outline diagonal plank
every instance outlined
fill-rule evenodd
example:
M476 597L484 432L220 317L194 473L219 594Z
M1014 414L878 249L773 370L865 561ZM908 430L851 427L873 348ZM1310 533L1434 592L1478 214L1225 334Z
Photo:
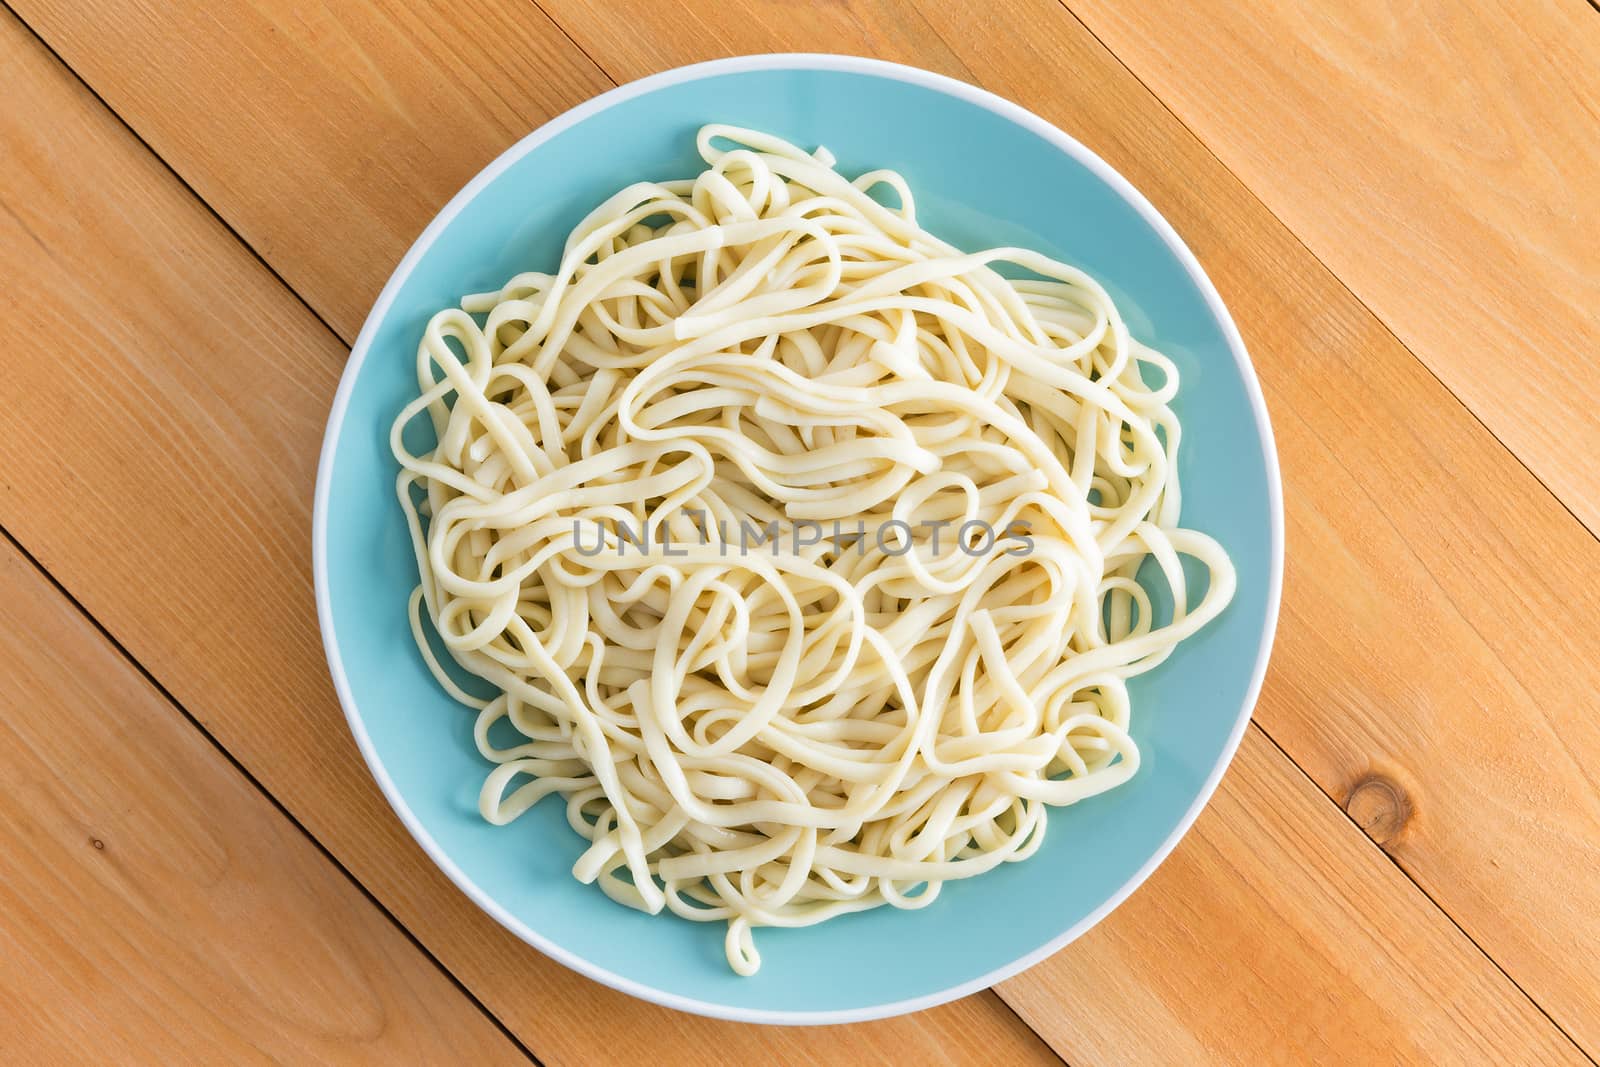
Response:
M1285 480L1288 554L1284 606L1271 674L1283 699L1264 702L1256 720L1492 957L1591 1052L1600 1051L1600 1017L1593 1010L1600 955L1572 951L1573 944L1600 944L1600 882L1584 873L1600 868L1600 788L1592 769L1600 759L1600 631L1577 621L1599 617L1600 544L1518 464L1314 257L1072 18L1050 0L995 0L977 14L964 5L922 5L930 55L949 50L971 78L1030 107L1091 145L1151 197L1196 250L1241 325L1271 405ZM757 2L722 6L714 20L681 5L545 0L555 19L616 79L730 51L873 48L880 34L869 25L852 37L805 24L783 9ZM611 35L607 25L635 26L653 13L662 29L654 34Z
M8 540L0 540L0 779L6 783L0 830L6 873L0 880L0 998L6 1003L0 1057L6 1063L105 1062L368 1062L472 1060L488 1063L528 1062L516 1046L145 680Z
M383 283L413 239L442 204L509 141L611 85L533 4L390 0L329 4L274 2L123 3L118 0L73 0L57 6L11 4L97 92L113 84L133 95L121 103L136 113L180 107L169 126L135 128L205 201L245 207L227 218L294 290L318 294L314 307L350 341ZM495 65L495 79L475 77L472 68L489 59ZM292 122L293 138L281 138L285 122Z
M484 916L438 872L405 833L370 780L346 730L323 666L308 574L310 506L317 446L346 350L13 19L0 22L0 62L15 93L0 103L0 205L0 320L15 335L4 356L3 401L9 423L0 448L0 519L398 919L539 1056L549 1064L753 1062L766 1055L830 1063L909 1058L932 1063L1056 1063L1056 1057L996 996L987 993L910 1018L817 1030L760 1029L682 1015L603 989L537 954Z
M1116 914L1052 960L998 987L1007 1000L1072 1063L1396 1063L1587 1062L1580 1053L1490 966L1459 966L1460 932L1392 866L1371 864L1371 845L1354 825L1326 820L1327 799L1257 731L1251 730L1225 783L1185 843ZM1263 698L1268 707L1284 698L1284 686L1271 684Z
M1436 968L1443 974L1468 976L1460 1004L1442 1005L1419 1001L1415 986L1407 987L1397 965L1368 978L1371 969L1348 957L1344 942L1355 942L1364 920L1361 902L1370 898L1393 902L1379 913L1412 915L1423 899L1368 848L1354 853L1360 866L1352 870L1323 868L1325 878L1349 881L1359 891L1333 901L1334 914L1306 917L1269 909L1260 910L1260 920L1210 931L1213 936L1234 938L1242 958L1273 959L1273 947L1290 940L1315 946L1295 983L1279 983L1267 972L1262 983L1280 998L1273 1009L1287 1015L1303 1012L1307 1001L1352 988L1357 981L1381 1002L1407 1005L1402 1017L1375 1015L1364 1025L1352 1018L1346 1034L1352 1050L1379 1040L1389 1027L1418 1025L1419 1032L1448 1033L1463 1020L1489 1020L1481 1033L1470 1028L1460 1036L1464 1046L1493 1044L1511 1034L1515 1039L1505 1047L1549 1041L1554 1032L1495 970L1462 937L1436 925L1405 923L1383 934L1389 959L1408 962L1405 968ZM129 578L108 579L119 572L118 564L64 540L51 563L57 572L94 590L94 606L174 688L197 695L192 699L222 708L240 743L257 741L250 736L254 718L263 712L243 702L227 688L227 680L163 649L174 631L172 622L155 616L141 597L141 591ZM1230 901L1218 862L1246 873L1249 882L1269 880L1276 875L1257 855L1254 843L1238 835L1216 837L1202 827L1194 849L1207 849L1221 859L1193 863L1175 875L1162 874L1175 896L1207 902L1200 912L1219 920L1230 913ZM1143 1019L1120 997L1127 994L1126 986L1114 997L1097 985L1075 980L1074 953L1068 952L1048 966L1018 981L1026 986L1038 974L1050 996L1093 1014L1108 1031L1142 1029ZM1185 931L1185 916L1158 911L1153 920L1147 917L1127 935L1188 949L1162 961L1176 975L1175 988L1203 988L1214 964L1208 946ZM155 553L198 585L192 594L202 600L241 583L253 583L264 589L273 580L247 559L223 559L223 574L202 573L161 539L159 530L131 532L139 541L138 551ZM1270 807L1254 816L1272 827L1276 839L1294 842L1304 830L1293 819L1307 818L1320 835L1349 832L1349 823L1324 805L1302 804L1292 814ZM294 604L285 605L266 603L263 597L236 597L254 632L271 633L295 629ZM1253 1012L1252 999L1241 993L1211 989L1212 998L1203 1005L1184 1006L1178 998L1171 1003L1169 1025L1201 1033L1205 1028L1183 1011L1214 1010L1219 1000L1236 1011ZM1293 780L1292 769L1272 747L1254 741L1241 758L1257 769L1251 773L1266 781ZM1216 1035L1233 1041L1232 1055L1284 1053L1271 1031ZM309 225L291 214L245 222L239 204L227 199L218 207L244 231L271 225ZM1039 1025L1049 1027L1061 1048L1073 1047L1066 1030L1075 1020L1058 1014L1034 1019ZM225 484L259 476L248 463L250 447L244 447L238 468L213 474ZM314 680L290 679L287 684L305 686L314 703L326 700L319 664L313 665ZM246 672L262 670L261 653L233 657L232 670ZM1269 317L1264 325L1285 334L1285 344L1303 349L1306 341ZM1286 862L1305 864L1319 870L1315 856L1279 849ZM33 516L39 536L47 538L58 532L47 516ZM293 137L292 125L283 124L253 133L257 136ZM283 663L267 657L266 669L283 685ZM304 486L290 493L288 507L304 510ZM922 49L923 44L906 43L905 29L883 37L903 42L898 47ZM167 408L185 424L195 421L178 403ZM92 460L94 442L85 442L72 453ZM230 427L230 437L250 441L252 430ZM191 379L181 375L181 384L169 386L181 392L196 388ZM145 122L146 136L159 146L163 137ZM217 388L212 379L200 377L201 392ZM126 424L129 414L115 412L110 424ZM117 474L96 474L96 480L117 484ZM330 746L324 725L315 726L323 746ZM264 749L257 755L263 762L277 759L275 752ZM669 12L675 18L685 15L677 24L695 28L685 13ZM306 294L315 306L330 307L313 292ZM1400 365L1420 370L1400 352ZM1223 194L1238 197L1242 194L1229 184ZM150 120L156 127L166 120L159 112ZM305 654L298 650L289 662L299 663ZM198 490L185 490L184 501L193 499ZM1355 314L1335 307L1328 315ZM407 847L404 854L414 864L414 851ZM102 90L115 100L118 94L102 85ZM1112 919L1110 929L1117 930L1120 916ZM1457 408L1455 418L1470 427ZM1244 197L1245 211L1254 203ZM1302 703L1296 692L1292 704ZM1499 454L1490 440L1486 446ZM133 115L136 122L149 116ZM1318 285L1330 284L1319 276ZM663 31L661 41L672 36Z
M1400 6L1386 0L1285 0L1262 7L1212 0L1065 0L1067 6L1217 154L1593 532L1600 533L1600 360L1600 75L1600 20L1582 0L1429 0Z

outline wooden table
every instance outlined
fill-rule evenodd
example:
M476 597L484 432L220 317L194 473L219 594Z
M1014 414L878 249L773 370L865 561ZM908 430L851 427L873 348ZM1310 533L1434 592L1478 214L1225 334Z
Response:
M721 1063L1581 1062L1600 1054L1600 103L1600 13L1583 0L1262 0L899 0L806 5L768 0L231 1L11 0L0 19L0 318L4 322L0 574L0 1061ZM1275 421L1285 478L1289 553L1282 628L1255 722L1215 799L1174 855L1131 900L1079 942L993 991L911 1017L833 1029L767 1029L676 1014L604 989L541 957L481 914L430 864L386 806L348 736L324 668L309 579L310 500L321 429L348 347L383 281L424 222L481 166L542 121L616 83L697 59L785 49L843 51L904 61L984 85L1033 109L1103 154L1171 218L1222 290L1252 349Z

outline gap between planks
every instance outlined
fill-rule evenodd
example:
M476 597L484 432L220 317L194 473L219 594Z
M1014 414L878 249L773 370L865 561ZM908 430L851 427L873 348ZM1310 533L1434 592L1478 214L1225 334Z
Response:
M45 37L6 0L0 0L0 8L20 25L86 93L130 135L143 150L160 163L163 169L191 199L197 203L262 267L319 323L348 350L351 342L340 335L314 305L305 299L254 246L244 239L231 223L202 196L177 169L172 166L117 109L112 106L93 85L74 68ZM74 597L29 554L29 558L64 595L68 596L83 614L116 645L119 651L147 677L152 677ZM27 555L27 550L6 531L0 531ZM176 707L183 708L156 682L161 691ZM228 759L238 765L229 754Z
M241 763L217 739L197 717L193 714L74 596L11 531L0 525L0 534L77 614L128 664L259 794L312 845L321 856L360 893L365 900L390 922L415 949L428 961L531 1062L543 1067L543 1063L531 1049L492 1012L380 901Z
M1379 324L1385 333L1432 377L1460 408L1521 467L1534 479L1544 492L1596 540L1600 540L1600 531L1592 530L1567 502L1557 495L1539 474L1486 423L1426 361L1422 360L1381 315L1357 293L1296 233L1279 219L1285 230L1299 247L1321 267L1323 271ZM1064 13L1078 24L1167 113L1174 122L1185 130L1220 169L1227 171L1248 191L1249 187L1212 149L1210 145L1171 108L1138 73L1121 58L1069 5L1069 0L1056 0ZM1276 213L1251 192L1251 196L1276 219ZM1600 13L1600 0L1586 0L1589 5Z

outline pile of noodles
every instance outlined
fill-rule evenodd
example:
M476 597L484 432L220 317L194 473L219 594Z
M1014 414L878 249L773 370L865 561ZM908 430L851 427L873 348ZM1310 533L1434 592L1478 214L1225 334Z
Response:
M557 793L573 830L590 841L573 874L633 908L728 924L727 959L741 975L759 967L752 927L807 925L873 906L924 907L946 882L1027 857L1042 843L1048 810L1116 787L1139 769L1126 685L1220 612L1234 593L1234 568L1214 540L1178 525L1176 369L1134 338L1101 285L1074 268L1021 248L962 253L919 228L908 186L892 171L843 178L828 157L752 131L708 125L697 138L706 169L692 180L633 184L600 205L572 232L555 273L525 273L432 319L418 352L419 393L391 434L421 578L411 609L418 643L440 683L478 712L476 742L494 766L481 792L483 817L501 824ZM427 646L424 612L456 663L500 694L484 702L456 687ZM1170 590L1171 616L1162 626L1135 574L1149 560ZM432 422L434 448L408 452L403 431L419 416ZM1183 555L1210 571L1195 604L1184 579ZM1008 280L992 268L1006 261L1033 280Z

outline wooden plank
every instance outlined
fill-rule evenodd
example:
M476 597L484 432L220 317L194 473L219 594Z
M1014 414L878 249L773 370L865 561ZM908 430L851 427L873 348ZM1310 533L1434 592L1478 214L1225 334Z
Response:
M168 111L179 78L183 99L174 123L137 126L141 136L209 203L244 207L227 215L231 224L298 292L315 294L315 309L351 341L386 278L411 242L446 200L504 147L538 124L611 85L533 4L392 0L315 4L244 0L225 4L138 4L74 0L69 5L13 5L92 86L124 76L130 111ZM182 72L166 67L180 41L187 47ZM497 75L489 80L471 72L490 55ZM279 136L292 116L293 138Z
M983 76L1018 97L1041 100L1058 121L1081 132L1092 125L1092 140L1132 173L1129 161L1183 159L1193 174L1196 192L1174 187L1174 178L1152 174L1148 163L1135 178L1154 192L1195 241L1228 291L1264 357L1270 386L1286 394L1296 412L1286 420L1280 405L1280 427L1293 480L1299 469L1331 465L1331 471L1316 470L1330 481L1331 491L1354 497L1344 511L1325 516L1303 494L1293 497L1296 542L1332 522L1323 540L1338 552L1370 525L1384 526L1394 520L1384 509L1387 499L1362 497L1359 481L1337 464L1342 452L1331 451L1322 436L1340 428L1324 411L1323 391L1340 377L1339 369L1316 357L1310 329L1318 321L1340 330L1349 341L1353 360L1375 360L1383 371L1374 390L1394 389L1397 397L1378 406L1376 418L1389 418L1396 406L1415 401L1438 409L1428 429L1497 476L1506 473L1507 499L1495 507L1529 507L1535 523L1552 523L1549 502L1507 456L1465 416L1344 292L1315 265L1247 194L1167 120L1150 111L1154 104L1101 53L1079 40L1051 38L1049 10L1023 12L1047 35L1045 52L1024 52L1012 36L1007 44L983 43L1009 31L979 23L940 28L943 40L959 41L960 65L982 70ZM1182 878L1167 893L1203 902L1195 911L1216 925L1186 932L1188 914L1171 910L1170 903L1135 923L1118 915L1110 919L1109 931L1125 929L1130 940L1173 947L1162 965L1174 974L1173 988L1209 990L1201 1002L1185 1005L1181 997L1170 1000L1160 1032L1170 1034L1179 1047L1197 1034L1232 1043L1214 1050L1220 1056L1288 1054L1274 1030L1240 1027L1231 1035L1205 1023L1202 1013L1230 1011L1236 1017L1252 1017L1258 988L1272 989L1282 998L1273 1008L1275 1015L1302 1016L1331 996L1348 995L1358 984L1382 1002L1408 1005L1404 1019L1379 1014L1373 1028L1349 1027L1350 1048L1357 1051L1390 1026L1414 1026L1407 1033L1445 1034L1462 1018L1489 1020L1482 1036L1470 1030L1460 1037L1465 1047L1524 1029L1521 1039L1539 1044L1551 1036L1547 1025L1463 938L1424 924L1420 934L1405 925L1386 931L1385 958L1393 962L1374 976L1369 966L1346 958L1346 934L1361 929L1363 910L1386 915L1414 915L1421 897L1395 878L1393 870L1371 850L1354 852L1356 868L1337 873L1357 888L1355 894L1334 903L1344 911L1307 917L1263 907L1259 920L1241 925L1231 921L1234 892L1225 870L1232 866L1248 882L1271 881L1278 873L1256 853L1255 843L1201 831L1200 856L1216 852L1222 859L1197 861L1179 869ZM177 627L151 610L133 578L119 576L117 563L68 543L58 548L52 565L93 591L97 608L175 686L196 694L196 700L224 709L230 725L243 732L262 711L241 701L229 688L229 679L164 650ZM1353 567L1357 581L1333 592L1329 629L1318 631L1307 625L1290 645L1295 650L1271 691L1288 693L1263 705L1263 717L1329 731L1306 743L1327 747L1341 759L1366 758L1367 748L1353 745L1363 739L1341 732L1341 723L1324 723L1320 704L1338 682L1316 663L1340 637L1335 624L1367 636L1380 632L1365 629L1362 585L1386 559L1362 559ZM1125 1034L1130 1048L1142 1040L1132 1033L1149 1029L1149 1021L1126 981L1117 986L1083 979L1077 972L1080 958L1075 949L1019 981L1023 985L1037 980L1056 1000L1073 1004L1073 1013L1034 1018L1063 1049L1075 1047L1069 1028L1082 1026L1107 1035ZM745 18L736 11L719 30L726 38L715 47L750 51L764 47L800 47L823 40L821 31L846 35L831 38L831 46L871 49L878 39L897 39L908 52L925 47L907 34L936 32L927 22L922 30L900 28L896 33L865 33L859 38L848 36L832 14L819 31L796 22L785 22L797 36L783 36L756 17ZM199 602L245 581L264 591L275 579L248 560L210 551L206 560L218 573L204 572L187 560L187 553L165 541L158 531L130 531L139 552L153 553L189 575ZM640 66L606 52L604 38L583 39L613 74L629 78L653 66L704 56L705 41L719 40L687 10L669 9L659 20L656 41L661 51L645 57ZM1208 942L1227 941L1240 959L1276 960L1282 943L1311 944L1306 970L1263 970L1259 982L1233 989L1207 986L1215 965ZM284 663L299 664L306 655L297 648L291 656L271 647L231 650L230 671L252 678L258 670L314 702L326 699L320 678L301 680L292 666L286 682ZM1302 804L1283 812L1275 804L1252 812L1279 839L1293 843L1303 834L1315 838L1348 832L1348 823L1325 807ZM1471 976L1464 989L1465 1016L1456 1015L1456 1005L1419 1003L1409 974ZM1073 88L1083 96L1053 96L1040 86L1003 81L1007 55L1023 60L1015 78L1041 78L1043 69L1080 69L1095 75ZM273 634L283 630L294 615L272 601L279 595L237 597L254 633ZM1404 664L1390 656L1356 673L1347 699L1395 693L1393 669ZM1242 758L1256 767L1251 773L1261 781L1281 781L1290 772L1285 761L1269 747L1253 743ZM1457 627L1447 636L1463 647L1450 649L1476 665L1494 658ZM242 447L236 465L219 477L225 483L259 476L250 463L251 447ZM1323 871L1329 864L1297 846L1275 851L1288 863L1302 863ZM130 115L141 129L156 129L178 119L164 110ZM287 112L281 122L254 133L259 137L293 139L293 115ZM1433 613L1422 621L1432 623L1458 608L1448 597L1438 596L1424 604ZM212 378L200 376L196 387L188 376L166 388L180 392L218 389ZM24 508L20 510L46 540L59 533L59 527ZM1409 460L1422 448L1420 439L1401 435L1396 463ZM251 208L241 197L217 205L226 216L240 220ZM1401 576L1410 583L1427 579L1427 573L1401 554ZM1512 563L1473 559L1499 576L1511 573ZM1411 524L1406 534L1424 548L1431 532ZM232 439L260 440L256 430L229 426ZM97 420L125 426L132 415L111 411ZM123 485L120 474L95 472L98 484ZM184 426L194 422L179 403L168 408ZM93 442L73 446L75 455L93 458ZM1129 128L1148 139L1135 145L1125 141ZM181 71L182 62L158 64L157 71ZM1334 776L1330 790L1342 796L1345 780ZM101 88L112 100L120 100L115 83ZM632 12L623 11L615 23L632 26ZM227 368L201 371L226 381ZM184 500L195 500L197 491L177 487ZM254 525L271 525L269 516L250 516ZM1439 802L1441 813L1456 816L1447 799ZM258 759L275 761L275 752L262 750ZM287 215L274 224L300 224ZM1547 532L1559 535L1565 528L1556 523ZM1389 904L1362 904L1370 896ZM1353 394L1358 402L1370 399L1366 392ZM1430 785L1450 779L1436 776L1428 779ZM1406 736L1407 745L1428 743ZM1296 360L1313 364L1296 371ZM287 565L302 566L291 554ZM1414 825L1401 838L1417 835ZM1390 494L1402 487L1384 484ZM1394 479L1393 465L1382 472ZM403 858L416 863L408 848ZM1312 820L1309 829L1296 820ZM1480 607L1503 607L1497 601ZM1334 852L1343 863L1347 853ZM564 22L570 12L559 9ZM1056 66L1073 61L1078 67ZM650 18L642 8L637 17Z
M1115 915L1056 958L1000 987L1007 1000L1072 1063L1395 1063L1586 1062L1581 1053L1533 1010L1481 956L1461 967L1460 932L1394 868L1370 865L1371 846L1356 826L1326 820L1327 799L1255 730L1250 731L1228 779L1183 846ZM1265 697L1269 705L1286 697L1278 684Z
M129 664L8 540L0 540L0 779L7 783L0 828L6 875L0 879L0 1060L9 1063L110 1062L211 1062L215 1063L448 1061L527 1062L520 1050Z
M0 439L0 520L461 980L547 1064L637 1061L663 1064L782 1060L1056 1063L1056 1056L991 993L908 1018L826 1029L763 1029L686 1016L604 989L547 960L484 916L440 874L407 835L369 778L344 725L323 664L309 577L310 502L320 430L346 353L340 343L10 17L0 19L0 61L12 90L0 103L0 205L0 318L9 334L0 389L9 429Z
M1440 0L1400 5L1384 0L1286 0L1263 6L1216 0L1066 0L1067 6L1231 168L1590 529L1600 535L1600 362L1600 66L1600 17L1582 0Z
M1312 255L1073 19L1049 0L995 0L978 11L965 5L921 4L922 25L973 79L1034 109L1102 154L1155 202L1197 252L1241 325L1271 405L1285 481L1289 547L1284 610L1271 673L1280 699L1263 702L1256 720L1512 976L1592 1052L1600 1051L1600 1016L1593 1009L1600 955L1571 951L1574 944L1600 944L1600 881L1584 874L1600 867L1600 794L1591 768L1600 760L1600 631L1576 621L1600 618L1600 545L1518 464ZM687 5L544 0L554 17L613 78L630 79L676 64L730 53L817 48L868 52L880 35L869 27L852 36L811 24L793 10L753 2L718 8L716 19ZM655 17L652 34L607 33Z

